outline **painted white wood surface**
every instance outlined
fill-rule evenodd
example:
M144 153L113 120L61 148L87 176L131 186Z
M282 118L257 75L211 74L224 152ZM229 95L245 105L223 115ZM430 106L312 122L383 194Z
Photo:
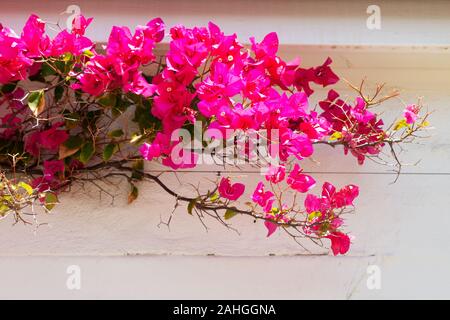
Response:
M161 216L166 219L175 202L155 185L142 185L139 199L131 205L126 204L126 185L112 191L118 194L111 206L111 199L103 195L100 202L98 192L62 196L62 203L52 215L41 217L41 222L49 222L51 226L43 226L36 231L20 225L14 226L8 220L0 222L0 268L10 275L21 269L25 277L19 284L11 277L0 277L0 298L17 297L40 297L181 298L388 298L400 297L450 298L450 259L448 230L450 226L450 165L450 130L448 124L450 117L450 53L446 46L450 41L450 4L446 2L380 2L385 23L381 31L370 31L365 28L365 7L357 2L347 2L328 10L323 2L246 2L227 2L227 6L212 1L187 4L182 1L168 2L154 2L154 8L136 1L111 2L106 6L97 1L77 1L86 14L96 17L93 37L102 42L111 25L144 23L148 17L160 15L169 23L201 24L212 18L228 31L238 30L241 39L253 34L260 38L268 31L279 31L283 57L302 56L305 65L320 64L328 54L335 60L335 70L342 77L354 83L366 76L371 84L382 81L401 90L403 101L394 100L385 105L387 117L402 110L404 103L416 102L418 96L423 96L425 105L435 112L430 121L437 128L431 132L432 136L420 145L410 145L402 157L406 163L421 160L418 166L404 168L404 173L396 184L390 185L395 176L388 173L387 168L373 165L359 167L352 157L345 157L340 150L317 149L316 156L321 165L304 162L307 170L315 172L319 181L330 181L337 185L355 183L361 187L356 213L347 220L348 229L355 236L353 248L347 257L304 256L301 249L281 233L265 239L265 227L242 217L233 218L233 223L241 232L240 236L211 221L207 223L211 229L207 234L198 221L187 214L183 207L177 210L170 230L157 226ZM5 24L21 26L29 12L34 11L52 19L71 2L51 1L53 5L25 1L20 3L5 2L5 10L0 13L0 20ZM77 293L65 289L65 268L71 264L80 264L85 276L84 288ZM370 264L379 264L383 277L382 290L369 291L366 286L366 267ZM213 174L185 173L178 176L181 182L204 181ZM263 281L266 273L286 269L277 282ZM244 178L255 184L260 177L258 173L237 173L231 176ZM341 82L336 88L345 95L353 96ZM179 183L175 177L167 176L174 186ZM187 191L187 185L179 187L182 192ZM254 14L244 20L249 10Z
M410 0L396 1L380 0L371 2L351 0L334 1L330 0L261 0L257 1L245 0L230 0L226 1L210 0L131 0L125 1L119 0L97 1L87 0L54 0L40 1L24 0L20 1L2 0L2 9L1 14L2 22L15 28L20 29L29 13L33 12L50 21L61 21L64 26L67 15L59 15L70 5L78 5L84 14L96 18L87 34L97 41L105 41L107 32L114 25L124 25L132 27L138 24L145 24L152 17L161 16L169 27L181 23L189 26L206 25L208 21L212 20L222 27L224 31L237 34L243 42L251 36L261 37L268 32L275 31L279 33L281 42L287 44L322 44L395 45L448 45L450 41L450 34L444 30L449 30L450 24L448 17L450 10L450 3L444 0L424 1ZM372 4L380 6L382 19L381 30L370 30L366 27L367 7Z
M328 181L340 186L353 182L361 187L361 195L357 202L356 215L348 217L348 228L356 237L351 255L368 255L376 253L390 253L399 247L406 249L438 250L447 246L447 241L435 241L439 235L444 234L450 220L449 210L450 194L446 187L450 172L447 164L449 152L449 130L446 124L450 116L448 107L449 97L445 91L449 84L449 56L448 52L417 53L418 57L409 52L391 53L388 48L383 51L376 49L355 50L349 49L304 48L298 47L299 53L305 52L305 63L313 65L329 55L336 59L337 73L355 83L365 75L369 80L376 79L387 79L390 85L394 84L403 92L402 101L392 100L383 108L388 119L402 111L404 102L415 102L418 96L424 96L425 105L435 111L430 120L437 129L430 131L431 137L420 141L418 145L409 145L401 157L406 164L421 161L418 165L403 168L404 173L396 184L390 185L395 177L390 168L369 162L364 166L358 166L354 158L343 154L341 149L334 150L326 146L317 147L315 157L320 163L302 161L306 170L315 173L319 182ZM175 203L174 199L152 184L142 184L138 201L130 205L125 202L127 186L123 185L111 191L118 196L113 200L105 194L101 195L96 188L90 187L87 195L81 190L72 195L62 195L62 203L52 215L39 217L41 222L48 222L51 226L43 226L34 234L31 228L19 225L12 227L7 219L0 224L0 255L31 255L54 254L62 255L174 254L263 255L271 253L280 254L300 254L302 249L281 233L266 240L264 226L254 223L245 217L233 219L233 224L241 230L241 235L225 229L213 221L209 221L210 232L206 233L198 220L188 215L183 207L177 208L170 232L164 226L158 228L159 219L167 219ZM174 174L167 173L162 177L175 188L186 194L193 191L188 184L199 181L204 188L210 186L207 179L214 179L218 167L204 166L198 170L207 170L211 173L178 173L178 180ZM244 174L235 169L231 176L249 181L247 196L262 177L256 169L244 168ZM424 230L422 219L427 212L440 212L440 223ZM406 53L409 58L396 67L389 64L391 60L397 60ZM349 97L353 94L342 84L336 87ZM424 71L418 64L422 58L428 66ZM148 164L148 168L153 170L163 168L155 164ZM352 66L344 65L347 60L353 61ZM324 96L326 92L320 91L318 96ZM15 246L9 245L12 238ZM364 56L375 59L364 60ZM414 241L414 247L408 241Z
M393 255L361 258L343 257L223 257L163 256L141 257L7 257L0 259L0 265L5 276L1 277L0 299L24 298L29 299L78 299L82 298L95 299L247 299L379 299L411 298L441 299L449 297L448 260L442 255L422 253L415 255ZM79 265L81 272L81 290L68 290L66 286L68 266ZM378 265L381 271L381 288L377 290L369 290L367 286L367 266Z

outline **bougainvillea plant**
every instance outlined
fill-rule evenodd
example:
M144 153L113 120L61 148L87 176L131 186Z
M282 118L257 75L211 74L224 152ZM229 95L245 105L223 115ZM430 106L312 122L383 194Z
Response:
M247 216L266 225L268 237L281 229L298 242L309 239L319 245L330 244L333 254L346 254L350 245L350 238L343 228L343 214L350 211L359 192L356 185L337 187L326 181L314 195L315 179L303 171L302 160L311 157L317 144L340 146L361 165L368 159L377 159L386 147L401 167L395 152L395 145L412 141L427 125L428 113L424 113L420 104L410 104L391 126L386 126L374 108L398 93L381 94L383 86L379 85L373 95L363 94L364 86L350 86L356 93L355 102L349 102L332 89L313 109L308 103L315 86L328 87L340 79L332 70L330 57L318 67L304 68L298 61L286 62L277 55L279 43L276 33L270 33L260 42L252 38L250 47L240 45L235 34L226 36L213 22L206 27L189 28L175 25L166 36L163 20L156 18L132 31L126 27L113 27L106 46L97 46L83 34L92 20L81 16L75 17L71 30L61 30L52 40L46 33L46 23L33 14L26 23L20 36L0 23L0 166L0 216L13 216L15 222L31 223L38 207L48 212L59 202L58 197L76 183L116 176L125 178L131 187L128 198L130 203L138 197L138 181L147 180L155 182L178 202L185 202L188 213L203 219L209 216L229 227L229 219L238 214ZM228 165L247 163L260 169L263 175L255 189L249 190L244 181L222 175L208 191L193 190L193 195L177 193L177 186L169 186L160 174L153 174L144 168L144 161L159 161L171 171L191 169L199 164ZM165 56L155 56L154 49L164 38L169 39L169 47Z

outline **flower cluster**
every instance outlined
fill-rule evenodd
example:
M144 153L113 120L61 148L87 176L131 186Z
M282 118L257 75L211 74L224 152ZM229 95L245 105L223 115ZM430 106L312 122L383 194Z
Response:
M204 27L175 26L168 32L169 46L166 55L157 58L154 52L156 45L164 39L165 25L159 17L132 31L126 27L113 27L106 45L99 49L84 33L93 20L80 15L74 18L71 30L61 30L53 39L46 34L46 23L33 14L26 23L20 36L0 23L0 162L3 180L19 171L30 177L29 182L1 183L0 188L0 216L14 211L16 219L22 219L12 200L30 204L29 197L34 197L49 211L56 203L58 194L79 180L87 181L115 176L125 176L131 187L129 201L136 199L138 192L135 182L147 179L155 181L179 201L189 202L188 212L203 217L205 212L223 222L221 211L226 221L238 213L264 221L269 236L280 228L295 238L329 239L334 254L346 254L350 245L350 238L343 230L343 214L353 207L353 202L358 195L358 187L350 184L338 191L329 183L324 183L321 197L308 193L316 186L316 180L304 171L301 161L312 156L317 145L342 146L345 153L352 153L362 165L366 158L379 156L385 144L399 143L413 136L427 124L419 105L407 105L402 118L387 129L379 115L369 108L381 102L360 94L354 104L347 104L335 90L330 90L326 99L319 102L320 109L310 108L309 99L316 87L328 87L340 80L331 68L332 60L328 57L321 66L305 68L298 60L285 61L278 55L279 41L276 33L269 33L261 41L251 38L249 48L240 43L236 34L226 35L213 22ZM273 161L264 164L264 176L250 195L246 195L246 184L223 176L207 194L198 193L195 197L182 196L163 183L159 177L144 171L143 160L158 161L174 170L196 167L205 146L185 150L199 141L173 133L183 130L196 131L195 121L202 121L201 135L237 146L236 133L255 133L260 142L263 137ZM245 141L243 156L250 157L252 141ZM240 199L249 196L246 209L238 208ZM304 197L304 208L299 207L292 197ZM12 187L22 191L11 194Z
M331 184L327 182L323 184L321 198L309 193L305 200L305 208L308 215L308 223L305 229L306 234L313 233L320 237L325 236L331 240L331 247L335 255L340 254L344 254L348 251L350 243L350 238L345 234L338 230L343 225L343 220L340 216L345 208L353 205L354 200L359 194L359 190L357 186L353 185L346 186L339 191Z
M149 21L146 26L138 26L133 36L128 27L114 27L110 35L106 48L106 54L104 55L93 52L88 53L94 56L84 65L83 71L76 76L79 81L72 86L75 89L79 89L94 96L99 96L117 89L121 89L125 93L130 92L147 97L153 96L155 90L154 86L147 82L139 68L144 65L154 60L153 50L156 43L162 40L164 32L164 24L160 18ZM86 26L90 23L90 19L88 20L83 19L80 30L76 34L83 34ZM79 49L83 53L91 47L83 48L75 46L75 50L68 51L74 54L79 54ZM69 33L65 33L66 38Z

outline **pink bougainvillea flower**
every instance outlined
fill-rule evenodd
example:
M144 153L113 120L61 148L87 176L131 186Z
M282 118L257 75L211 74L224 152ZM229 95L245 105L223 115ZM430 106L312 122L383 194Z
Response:
M91 50L94 46L93 42L87 38L83 36L77 36L74 34L67 32L67 30L63 30L56 36L52 43L52 49L51 53L53 56L57 56L61 55L65 53L71 53L75 55L79 55L87 50Z
M335 90L330 90L327 99L319 102L319 106L325 111L320 116L328 122L331 132L337 132L341 134L343 139L348 142L344 148L345 155L349 152L357 158L359 164L363 164L366 156L379 154L384 144L383 140L386 134L383 129L383 121L379 119L373 114L368 111L365 103L360 99L356 99L356 105L352 106L346 103L343 99L339 98L339 94ZM365 144L368 146L358 147Z
M85 31L88 26L92 21L92 18L86 19L83 15L79 15L74 18L72 25L72 29L71 32L64 30L59 33L52 42L52 48L51 52L53 56L57 56L61 55L65 53L71 53L75 55L79 55L88 50L92 50L94 46L93 42L88 38L84 36Z
M39 192L45 192L50 190L51 188L51 187L48 181L43 177L37 177L31 181L31 185L33 189L35 189Z
M311 194L307 194L307 195L304 202L305 208L307 213L318 212L319 212L325 209L322 206L323 203L321 198L320 198L315 195Z
M113 26L108 41L107 45L106 50L108 56L117 56L125 58L125 56L130 54L130 50L129 46L132 36L131 32L129 28L124 26Z
M143 143L139 149L140 153L144 159L150 161L154 159L154 158L158 158L161 154L160 146L157 144L155 144Z
M285 167L281 165L280 166L276 166L272 165L267 169L267 171L265 175L266 180L276 184L284 180L285 176Z
M151 144L145 142L140 148L140 153L144 159L150 161L163 155L167 155L170 153L171 147L170 135L164 134L158 131L155 138Z
M76 76L79 82L72 85L72 89L79 89L94 96L100 96L106 92L121 88L125 93L130 92L140 95L147 98L153 95L157 89L154 84L148 83L139 68L142 65L150 62L155 58L153 51L156 42L162 41L164 30L164 25L161 19L158 18L150 21L146 26L138 26L133 36L128 27L124 27L114 26L110 34L106 48L106 55L102 55L95 53L93 58L90 59L81 73ZM64 44L76 51L84 50L90 43L85 41L83 36L78 35L82 33L81 29L70 34L66 33L61 35L59 50L63 50ZM84 25L88 24L87 20L81 24Z
M334 84L339 81L339 77L335 74L329 66L332 62L331 58L327 58L323 65L313 68L306 69L302 68L298 68L296 71L294 83L298 90L302 90L309 96L314 92L310 86L310 81L315 83L323 86L323 87Z
M332 184L328 182L325 182L322 187L322 197L326 198L331 200L334 196L336 191L336 187Z
M267 213L271 212L273 208L273 204L275 203L275 199L273 198L269 198L271 199L268 199L266 203L263 207L264 212Z
M333 209L337 209L349 206L353 206L353 202L359 193L358 187L353 185L347 185L337 192L336 189L331 183L325 182L322 188L322 193L321 197L312 194L308 194L305 199L304 203L307 214L313 214L311 222L324 221L326 220L331 221L331 230L335 230L341 226L344 221L335 215Z
M99 96L106 92L109 83L109 79L105 79L105 77L101 77L96 73L85 72L77 78L80 80L80 84L73 84L72 87L74 89L80 89L87 93L91 94L93 96Z
M231 184L231 183L229 178L222 178L219 185L218 189L220 196L233 201L236 200L241 197L245 190L245 185L241 183L237 183Z
M1 118L2 128L1 130L0 128L0 136L4 139L9 139L16 134L17 129L19 129L22 122L22 119L18 117L13 113L9 113L5 115L5 116Z
M310 81L311 83L313 78L313 74L312 69L310 69L298 68L295 73L294 86L295 84L296 89L305 93L308 97L311 96L314 91L310 86Z
M255 39L251 36L250 40L252 44L252 49L255 53L256 58L258 59L268 57L274 57L276 54L278 50L279 42L278 37L276 32L272 32L268 34L267 34L261 42L262 43L256 43Z
M254 114L254 110L250 108L245 108L240 104L236 104L231 114L232 116L231 127L236 130L240 129L246 131L244 130L252 129L256 130L258 128L258 124L255 120Z
M186 151L185 151L183 155L184 156L175 156L171 155L166 158L162 159L162 164L175 170L182 169L189 169L194 168L197 164L198 158L198 154L194 152Z
M340 208L345 206L349 206L353 205L354 200L359 194L359 188L354 185L347 185L337 192L335 187L329 182L324 182L322 192L322 197L328 200L330 204L335 208Z
M266 219L264 223L268 231L267 237L270 237L276 230L279 226L279 223L287 223L290 221L289 220L286 216L286 212L287 206L283 205L282 211L278 208L273 208L265 215L265 219Z
M25 46L22 41L13 31L8 28L4 27L0 23L0 84L5 84L14 81L26 79L28 67L33 64L33 60L25 56Z
M40 19L37 15L31 15L28 19L24 27L21 35L21 39L26 47L26 55L31 58L35 58L43 56L47 56L51 49L51 41L49 37L45 34L45 22Z
M155 21L151 20L147 26L138 26L135 31L134 36L128 27L124 27L114 26L111 32L106 49L108 56L113 56L121 59L129 65L138 62L141 64L145 64L151 61L155 58L153 51L156 41L162 38L160 33L164 31L164 25L161 19Z
M168 124L173 124L173 128L181 127L187 119L185 116L188 112L188 108L195 96L185 88L177 86L170 82L163 82L157 85L157 91L158 95L154 98L154 105L151 111L154 116L160 119L166 119ZM183 122L178 122L177 116L183 117Z
M304 193L308 191L315 186L316 182L311 176L304 174L300 173L302 172L299 165L295 163L295 165L288 177L287 180L288 185L293 189L300 192Z
M71 32L72 33L78 36L82 36L84 35L87 28L91 23L93 20L93 18L92 17L87 19L82 15L78 15L73 19L72 23L72 27Z
M57 173L64 173L65 168L63 160L47 160L43 162L44 168L44 177L46 181L52 181L54 177Z
M323 65L313 68L313 75L314 75L312 80L316 83L323 86L323 87L337 83L339 81L339 77L333 72L329 65L332 63L332 59L328 57L326 61L325 61Z
M416 105L412 104L407 106L404 111L404 118L406 119L406 123L411 124L412 124L417 121L418 117L418 114L420 110Z
M163 142L169 143L169 141L168 137L164 136L160 133L158 133L157 136L151 144L149 143L143 143L139 149L140 153L144 159L150 161L161 156L163 152L163 148L162 144L164 139L165 141Z
M353 185L347 185L335 194L335 203L336 207L353 206L353 202L356 197L358 197L359 193L359 189L357 186Z
M114 80L112 71L114 63L112 59L107 57L101 56L96 56L88 62L83 72L77 78L79 82L72 85L72 89L80 89L85 92L93 96L99 96L106 92L106 91L110 89L115 89L112 85L113 80Z
M264 191L265 187L263 182L259 182L252 196L252 201L256 203L262 207L265 207L273 197L275 195L270 191Z
M327 238L331 240L331 248L334 255L344 254L347 253L350 247L350 240L349 236L341 232L334 232L327 236Z
M211 67L211 75L201 83L198 85L197 89L198 97L202 100L199 104L199 109L203 115L209 117L217 115L217 110L222 106L231 105L231 98L239 92L243 85L241 78L238 76L234 70L230 70L226 64L216 62Z
M151 38L156 42L160 42L163 40L164 36L165 29L165 25L162 19L158 17L153 19L149 21L146 25L149 28L145 30L148 34L146 35Z
M84 168L84 164L80 161L77 159L71 159L71 160L68 166L69 170L78 170Z
M164 153L168 156L162 160L162 164L166 166L170 167L175 170L180 169L184 169L193 168L197 165L198 159L198 154L190 150L184 146L181 140L179 141L171 141L170 146L164 146Z
M325 182L322 188L322 196L320 197L310 194L307 195L304 202L308 220L308 225L303 229L306 234L314 233L320 237L324 237L329 238L332 242L332 247L334 254L343 254L349 250L350 240L347 235L344 234L338 230L344 223L343 219L337 214L335 209L353 205L353 201L358 195L358 187L351 185L346 186L337 192L336 189L331 183Z
M38 156L40 148L43 148L49 150L54 151L58 150L60 144L64 143L68 138L69 136L65 130L59 130L60 125L55 123L50 129L40 132L36 131L27 136L25 140L25 150L34 156Z
M264 223L264 224L268 231L267 236L268 237L269 237L277 230L278 226L276 223L266 220Z
M179 71L187 67L195 71L207 58L209 53L208 50L208 46L203 41L208 32L206 28L186 28L183 26L176 26L170 29L170 33L172 40L170 43L170 49L167 55L166 63L169 69L175 71Z
M9 93L3 93L3 99L0 98L0 105L4 103L8 103L8 107L11 111L15 111L15 113L21 113L26 110L24 109L25 105L24 102L25 92L22 88L18 87L13 92Z
M162 160L162 164L173 169L173 170L194 168L197 164L198 156L196 153L190 153L183 158L177 157L174 158L169 156L165 158Z
M301 160L310 156L314 153L314 149L311 141L306 134L302 133L297 133L292 130L288 128L282 128L279 130L280 154L280 158L282 161L286 161L290 155L294 156L298 159Z
M376 116L371 112L367 110L367 106L365 102L361 97L357 97L355 106L351 109L350 114L355 118L358 123L366 124L373 120Z
M263 101L267 98L270 93L270 80L265 73L265 70L260 67L258 68L251 69L245 74L244 85L242 92L243 96L255 102Z
M132 78L131 77L131 81L126 81L126 82L123 86L124 92L131 92L144 97L147 98L151 96L155 93L156 89L156 86L147 82L147 81L142 75L140 72L136 72Z
M42 147L49 150L57 150L60 144L64 143L68 138L69 136L65 130L59 130L59 125L55 124L57 125L54 125L49 129L41 132L39 142Z
M26 136L25 141L24 149L29 153L34 156L38 156L39 154L40 147L39 142L40 144L40 133L41 132L37 131Z

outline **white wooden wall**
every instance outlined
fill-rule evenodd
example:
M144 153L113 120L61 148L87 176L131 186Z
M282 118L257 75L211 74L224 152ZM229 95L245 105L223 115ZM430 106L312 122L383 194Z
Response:
M50 223L35 230L21 225L11 226L11 220L0 221L0 298L224 298L285 299L312 298L450 298L450 253L449 249L450 205L449 176L450 64L450 2L382 1L367 3L360 1L180 1L82 1L19 2L2 1L1 22L19 31L29 13L34 12L49 20L56 20L69 4L78 4L85 15L96 17L88 34L98 41L105 41L111 25L118 24L133 26L159 15L169 24L201 25L212 19L227 32L236 32L243 41L253 34L260 40L265 33L275 30L279 33L283 57L301 56L305 65L317 65L330 55L335 61L335 69L340 76L356 83L365 76L372 85L378 81L387 82L389 88L400 88L403 101L394 100L385 105L386 117L401 112L404 103L416 102L418 97L423 95L425 105L435 112L431 118L432 136L417 145L410 145L402 156L404 162L422 161L416 166L405 167L397 184L390 184L395 177L387 168L370 164L359 168L352 157L345 157L340 150L317 149L316 156L321 165L305 162L306 169L313 172L320 182L327 180L337 185L353 183L361 187L355 215L348 218L347 224L355 239L350 253L343 257L305 255L299 247L281 233L266 239L264 225L239 217L233 219L234 224L241 232L240 236L209 220L210 231L206 232L198 221L181 208L176 211L170 230L157 226L161 216L167 218L175 201L151 184L140 186L140 198L130 206L126 204L126 185L111 191L118 194L114 201L92 189L88 194L82 191L62 197L62 204L50 215L40 217L40 222ZM73 291L66 289L66 267L79 264L82 271L82 289ZM366 24L368 4L379 4L382 15L382 30L367 30ZM369 290L366 284L368 265L378 265L381 272L381 290ZM188 190L186 182L205 181L214 174L182 173L177 176L182 183L180 190ZM260 174L235 172L232 176L246 179L254 184L261 178ZM351 94L342 82L336 88L345 95ZM180 184L174 176L167 176L174 186ZM276 279L265 277L276 273ZM328 250L315 250L324 254Z

